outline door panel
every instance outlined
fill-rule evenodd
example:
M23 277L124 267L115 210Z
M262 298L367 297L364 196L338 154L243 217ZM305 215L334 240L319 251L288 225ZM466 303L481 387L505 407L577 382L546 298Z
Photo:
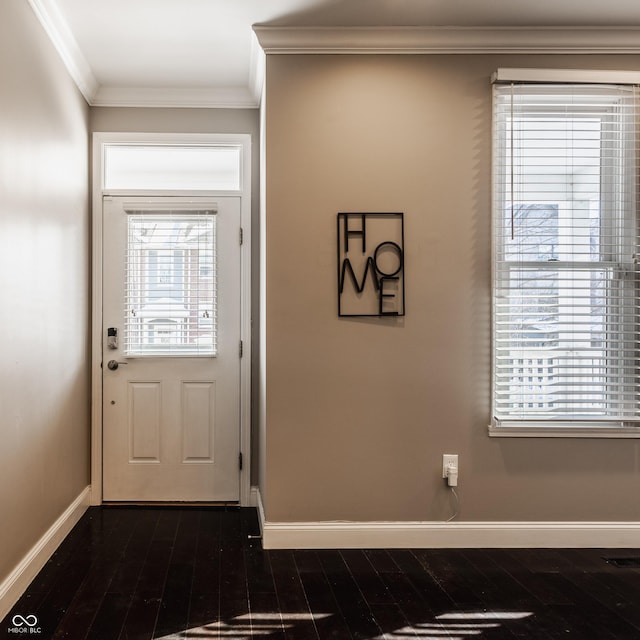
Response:
M183 462L214 462L214 451L213 446L214 442L215 390L215 381L208 382L182 382L182 408Z
M240 331L240 198L227 197L215 199L139 198L104 198L103 340L103 498L107 501L235 501L239 499L240 381L239 353Z
M161 406L161 382L128 382L128 409L127 424L129 435L129 459L130 463L139 462L160 462L160 432L162 407Z

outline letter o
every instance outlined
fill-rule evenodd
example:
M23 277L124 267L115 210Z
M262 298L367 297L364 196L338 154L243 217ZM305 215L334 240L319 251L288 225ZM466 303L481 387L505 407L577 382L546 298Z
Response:
M380 243L376 248L373 256L376 271L385 277L393 277L401 271L403 267L403 252L401 248L397 243L390 241ZM379 268L378 261L378 257L379 251L383 249L387 245L397 252L398 266L395 271L388 273Z

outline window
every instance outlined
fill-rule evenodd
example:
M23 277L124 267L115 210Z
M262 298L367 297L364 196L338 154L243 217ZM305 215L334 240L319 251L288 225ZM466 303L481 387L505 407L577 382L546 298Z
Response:
M217 352L216 218L214 210L187 210L183 211L128 211L128 234L126 262L125 331L125 353L129 356L171 356L215 356Z
M109 190L143 189L152 190L174 190L185 189L197 191L208 190L239 191L241 187L241 173L242 149L240 145L173 144L106 144L104 151L104 189Z
M637 88L633 85L514 82L494 83L493 216L493 434L526 428L539 433L546 428L570 430L592 429L629 431L640 426L639 385L640 317L638 313L638 233L636 213L637 165Z

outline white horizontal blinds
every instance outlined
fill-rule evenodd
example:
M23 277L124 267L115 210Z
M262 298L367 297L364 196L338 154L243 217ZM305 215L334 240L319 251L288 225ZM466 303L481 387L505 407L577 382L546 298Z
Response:
M216 216L213 210L190 210L186 211L129 211L126 258L125 315L125 348L127 356L168 356L172 355L215 356L217 351L216 251Z
M639 420L639 347L638 278L635 256L639 242L636 215L637 162L637 90L631 85L514 84L494 85L494 249L493 364L494 416L497 423L535 421L621 423Z

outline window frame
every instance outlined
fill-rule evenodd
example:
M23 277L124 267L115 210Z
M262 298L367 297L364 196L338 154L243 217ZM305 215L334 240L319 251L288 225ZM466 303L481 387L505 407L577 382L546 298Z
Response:
M492 282L491 286L492 304L491 420L489 427L489 436L526 437L594 437L617 438L640 437L640 417L634 421L600 420L591 418L529 419L496 418L496 370L497 348L495 334L496 329L497 255L500 250L506 274L509 268L503 247L497 245L504 234L495 229L499 219L497 209L509 200L504 187L500 182L497 169L500 161L502 171L511 164L505 157L498 158L498 145L505 142L506 128L500 129L493 110L493 149L492 174L493 193L492 212ZM493 84L511 83L520 85L524 83L547 84L555 83L572 84L640 84L640 74L633 72L620 72L545 70L535 70L499 69L493 76ZM619 268L618 256L609 256L609 261L561 262L534 262L530 264L541 271L586 269L593 273L595 269L605 270L610 266ZM614 192L610 185L601 184L600 204ZM640 137L640 128L636 120L633 134ZM631 217L635 216L635 225L638 226L637 202L636 210ZM606 216L607 224L611 224L615 216ZM633 179L636 189L638 184L637 172ZM523 263L515 263L514 268L521 267ZM623 216L626 224L631 216ZM637 239L630 244L637 248ZM530 204L524 200L517 205ZM637 160L634 171L638 171ZM637 280L635 285L637 301ZM633 237L637 238L637 229ZM493 103L495 110L495 97Z

